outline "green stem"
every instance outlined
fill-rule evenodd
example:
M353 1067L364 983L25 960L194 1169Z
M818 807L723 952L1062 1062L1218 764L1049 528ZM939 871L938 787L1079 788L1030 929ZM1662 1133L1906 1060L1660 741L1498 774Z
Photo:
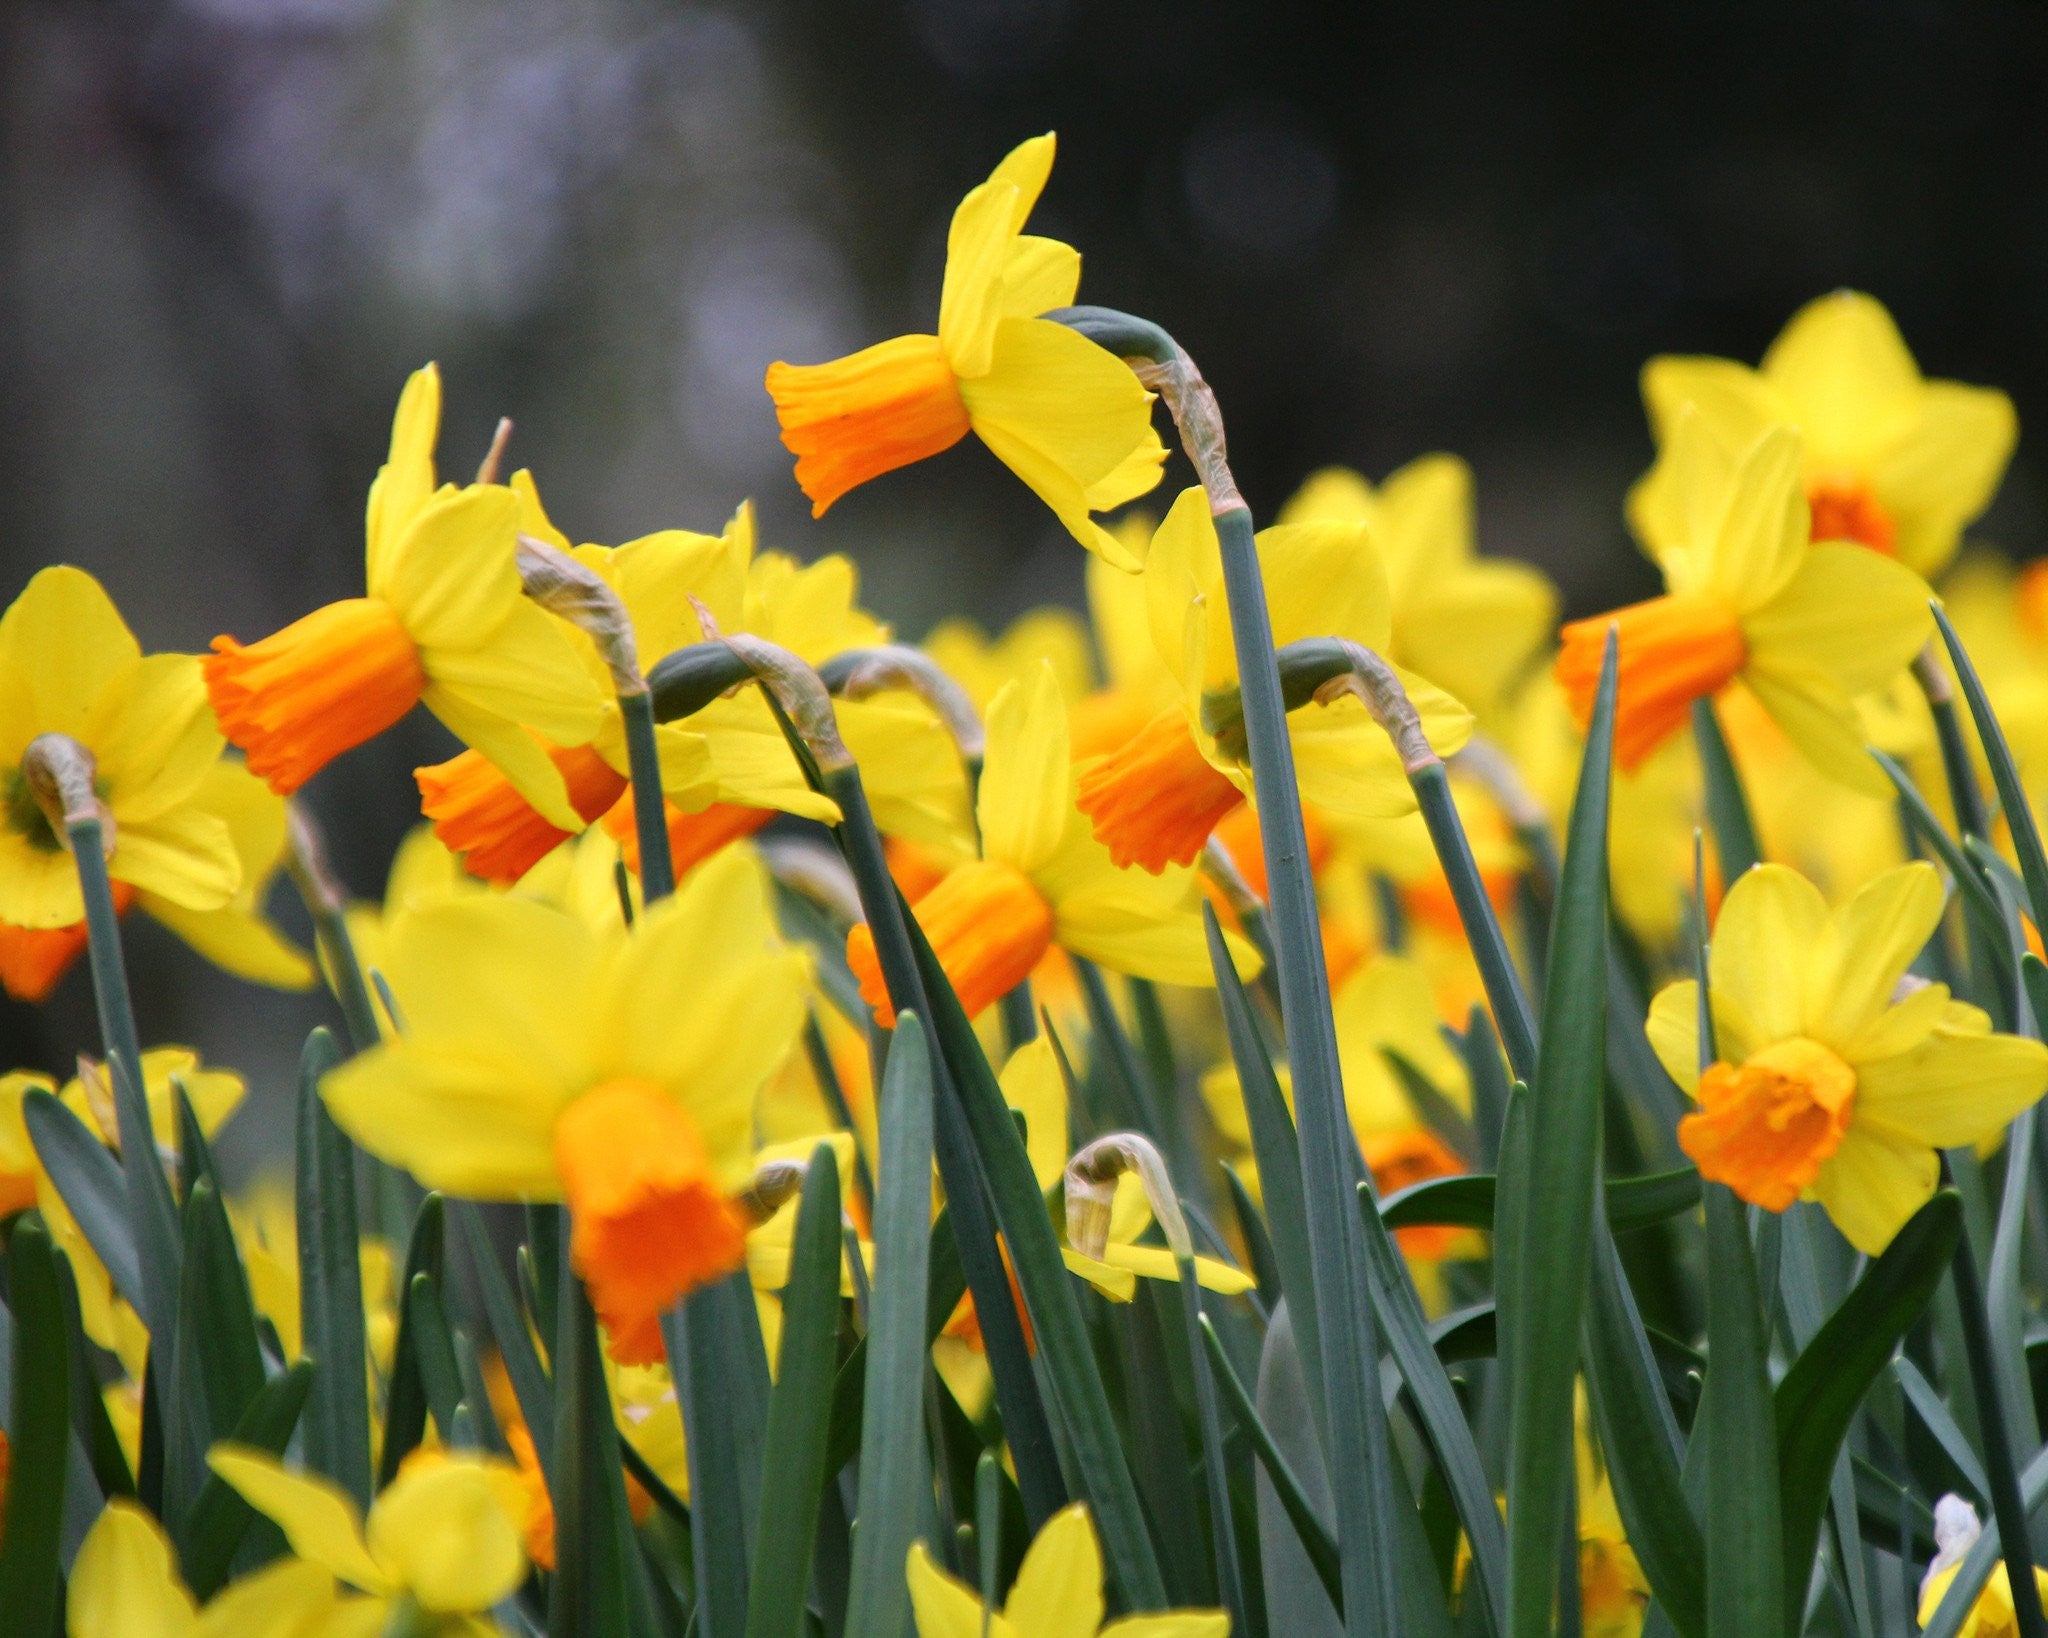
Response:
M1951 1267L1961 1320L1965 1350L1984 1443L1984 1467L2002 1555L2008 1572L2013 1607L2020 1638L2048 1638L2048 1620L2041 1603L2028 1531L2028 1513L2023 1501L1996 1364L1981 1280L1967 1233L1958 1238ZM1942 1181L1945 1186L1952 1181L1947 1155L1942 1156Z
M1916 659L1911 669L1926 699L1932 715L1958 829L1963 836L1989 837L1988 817L1956 709L1953 690L1929 648Z
M347 925L343 892L329 871L321 841L306 815L294 805L292 811L292 844L286 860L288 874L309 915L329 986L340 1008L353 1052L362 1053L379 1043L381 1034L373 1001Z
M97 817L68 821L66 830L86 911L89 961L102 1040L107 1055L124 1069L136 1089L142 1088L140 1044L123 957L118 914L114 904L103 845L102 823ZM120 1135L124 1146L138 1140L153 1150L154 1140L147 1130L131 1132L123 1120Z
M619 696L624 724L640 863L643 902L650 905L674 892L675 883L656 739L652 694L646 692Z

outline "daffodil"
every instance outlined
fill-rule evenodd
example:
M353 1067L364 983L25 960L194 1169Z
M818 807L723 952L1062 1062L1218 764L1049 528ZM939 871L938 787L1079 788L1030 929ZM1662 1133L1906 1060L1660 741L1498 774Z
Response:
M717 537L671 528L613 547L572 543L547 516L531 473L521 470L511 480L519 505L519 531L568 555L603 581L625 610L643 667L705 635L695 608L738 609L743 594L753 535L751 508L745 505ZM424 811L449 849L460 854L470 873L498 883L515 881L571 834L533 806L498 766L474 749L415 772ZM628 762L623 721L608 663L587 635L570 633L603 713L589 744L542 746L560 774L575 814L586 823L597 821L628 797ZM686 725L660 724L655 731L664 795L688 812L704 808L717 792L706 738Z
M964 690L977 709L984 712L1005 683L1034 673L1040 663L1050 665L1069 709L1089 692L1092 680L1087 627L1071 609L1045 606L1028 611L993 638L975 621L962 617L948 618L930 631L920 647Z
M208 1464L251 1508L278 1526L295 1556L368 1597L345 1605L352 1631L383 1631L375 1622L417 1610L450 1634L495 1632L480 1616L517 1589L528 1571L523 1539L527 1499L516 1468L501 1460L466 1452L417 1451L372 1503L366 1521L345 1491L323 1477L289 1468L265 1452L222 1443L208 1452Z
M498 766L532 805L567 830L580 824L560 773L535 735L560 746L585 745L599 729L603 702L561 622L524 597L515 559L518 499L500 484L437 485L434 458L440 415L440 376L431 364L408 380L395 418L388 460L371 488L367 520L366 595L328 604L251 646L220 635L205 662L206 684L222 729L274 791L289 795L339 754L377 736L422 702L455 734Z
M1051 134L1021 143L954 211L936 334L898 337L823 365L771 364L765 377L788 448L797 456L796 476L818 516L849 490L885 472L940 453L972 432L1035 492L1084 546L1128 570L1138 567L1118 539L1090 516L1133 499L1156 485L1165 452L1150 422L1151 398L1122 361L1073 330L1038 315L1073 304L1081 261L1073 247L1021 231L1051 172L1055 143Z
M1729 889L1714 928L1709 973L1715 1038L1711 1066L1700 1069L1697 985L1688 979L1659 992L1648 1020L1649 1037L1667 1071L1700 1105L1680 1123L1679 1141L1704 1175L1767 1210L1782 1211L1800 1197L1818 1201L1850 1242L1866 1254L1878 1254L1938 1185L1938 1149L1978 1143L1993 1135L2048 1087L2048 1046L1992 1031L1985 1014L1906 974L1944 913L1944 890L1933 867L1917 861L1884 873L1832 914L1813 885L1787 867L1765 864L1748 871Z
M1616 761L1630 771L1686 721L1691 706L1739 680L1818 769L1847 784L1884 795L1890 787L1866 753L1854 696L1881 687L1899 674L1931 634L1927 587L1914 572L1876 553L1834 543L1809 544L1809 508L1801 487L1801 442L1794 429L1777 425L1761 433L1729 471L1710 458L1708 429L1699 414L1687 412L1672 431L1672 449L1686 529L1659 558L1669 590L1661 597L1563 627L1556 670L1581 724L1589 717L1609 627L1618 628L1620 672L1615 729Z
M1920 1585L1917 1619L1922 1628L1929 1626L1983 1530L1974 1507L1955 1494L1941 1495L1933 1508L1933 1532L1938 1551ZM1995 1565L1956 1631L1958 1638L2022 1638L2022 1630L2015 1610L2009 1566L2001 1560ZM2038 1595L2048 1602L2048 1571L2034 1570Z
M66 1588L66 1638L299 1638L323 1630L337 1603L333 1576L318 1564L295 1559L280 1561L235 1582L200 1609L179 1575L173 1548L155 1519L136 1503L118 1498L109 1503L80 1544Z
M654 1321L682 1294L741 1265L746 1224L732 1197L748 1182L753 1097L793 1047L804 1014L808 958L781 942L759 864L731 849L699 869L676 896L645 910L631 931L601 932L575 913L523 896L461 895L401 916L388 935L386 972L405 1022L403 1033L330 1073L322 1089L334 1118L364 1147L452 1195L492 1199L567 1200L572 1220L571 1254L622 1359L659 1357Z
M1643 372L1643 394L1660 447L1658 460L1629 496L1630 523L1655 558L1693 546L1685 462L1702 459L1731 470L1761 435L1773 425L1792 425L1802 436L1799 481L1808 500L1813 541L1855 541L1932 577L1953 557L1962 530L1993 498L2014 445L2018 428L2012 402L2000 391L1923 377L1885 307L1865 294L1844 290L1813 300L1796 314L1766 353L1760 369L1713 357L1665 356L1652 359ZM1674 448L1675 433L1689 406L1704 424L1704 449L1687 455Z
M38 572L0 618L0 920L27 929L67 928L84 920L85 908L67 843L38 800L24 759L40 735L65 735L92 755L110 876L117 892L149 893L163 902L202 912L226 906L242 882L242 867L228 826L198 800L222 747L194 656L174 654L145 655L104 589L83 570L60 565Z
M1546 641L1556 616L1557 594L1543 573L1526 563L1476 555L1470 467L1453 455L1423 456L1393 473L1376 489L1357 472L1336 466L1312 474L1279 513L1280 525L1324 521L1363 523L1386 570L1392 609L1390 659L1439 683L1484 720L1493 717L1510 685L1527 669Z
M989 709L985 765L977 802L982 856L959 865L915 902L915 914L970 1018L1022 982L1055 945L1114 970L1169 983L1206 987L1213 982L1193 878L1181 869L1149 879L1120 871L1076 810L1066 720L1055 676L1043 666L1034 680L1008 684ZM885 1020L892 1015L871 932L863 923L848 936L848 957L867 1000Z
M1075 1503L1049 1518L1029 1548L1000 1611L988 1608L974 1591L936 1566L922 1541L911 1547L907 1570L918 1638L1229 1638L1229 1617L1220 1611L1182 1611L1123 1617L1104 1625L1101 1554L1086 1506Z
M1115 748L1092 759L1080 770L1079 802L1116 863L1152 871L1193 861L1217 824L1251 796L1252 783L1242 734L1225 743L1204 724L1204 705L1237 689L1237 674L1217 536L1204 492L1183 490L1154 536L1143 576L1153 648L1177 682L1176 697ZM1276 645L1325 636L1350 640L1385 658L1394 636L1387 580L1365 524L1319 521L1274 526L1256 537ZM1395 748L1358 699L1347 695L1326 706L1305 707L1288 718L1302 798L1331 813L1373 818L1414 812L1415 800ZM1463 743L1472 725L1468 711L1432 684L1395 666L1432 746L1447 754Z
M177 934L187 944L225 970L250 981L290 990L310 988L314 972L309 958L265 914L265 901L283 863L287 845L287 818L284 803L236 760L224 758L208 769L191 799L194 809L222 820L240 864L240 885L224 905L197 910L156 893L118 882L112 888L117 914L135 906ZM17 1000L43 1001L86 949L86 927L82 920L60 928L28 928L0 922L0 985Z

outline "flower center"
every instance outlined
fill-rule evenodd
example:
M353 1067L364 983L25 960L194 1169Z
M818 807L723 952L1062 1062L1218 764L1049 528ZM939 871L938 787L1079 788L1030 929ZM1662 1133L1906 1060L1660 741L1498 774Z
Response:
M515 882L570 835L544 818L489 759L472 748L440 764L414 770L425 816L433 821L435 834L450 851L461 855L468 873L499 885ZM571 805L588 823L602 816L625 791L628 783L591 747L545 747L564 780Z
M1710 697L1739 674L1748 657L1746 643L1734 612L1715 598L1694 594L1670 594L1562 627L1556 673L1582 731L1590 720L1609 626L1619 627L1619 669L1615 729L1616 760L1630 772L1685 722L1693 701Z
M1054 924L1051 907L1028 878L1005 864L974 860L959 866L915 902L916 917L970 1019L1025 980L1051 947ZM849 932L847 956L866 1000L886 1028L893 1024L893 1013L870 929L863 923Z
M1080 764L1077 778L1078 804L1119 869L1136 865L1157 875L1170 863L1186 865L1194 860L1219 822L1245 801L1240 789L1205 759L1178 705L1157 712L1147 724L1116 748Z
M246 753L248 766L280 794L290 794L335 757L398 722L420 698L428 682L416 647L395 609L379 598L354 598L328 604L255 644L244 646L228 635L216 637L203 665L207 687L224 735Z
M1738 1067L1716 1062L1702 1074L1697 1094L1701 1110L1680 1121L1679 1142L1705 1178L1725 1183L1744 1199L1773 1211L1783 1211L1815 1180L1822 1165L1836 1152L1850 1123L1856 1092L1855 1071L1834 1052L1809 1038L1792 1038L1763 1049Z
M956 380L936 336L912 335L891 339L829 363L807 366L773 363L764 382L775 404L784 444L798 457L794 474L819 517L843 494L878 475L944 451L967 434L972 426Z
M1819 480L1808 487L1807 497L1811 511L1811 541L1853 541L1887 556L1896 556L1896 527L1889 513L1876 500L1868 484L1851 479L1839 481Z
M554 1155L572 1217L571 1258L615 1344L624 1337L643 1345L651 1337L658 1357L659 1337L652 1322L684 1294L740 1267L744 1257L746 1223L718 1183L696 1124L676 1098L648 1082L623 1078L601 1084L572 1103L557 1119L553 1136Z

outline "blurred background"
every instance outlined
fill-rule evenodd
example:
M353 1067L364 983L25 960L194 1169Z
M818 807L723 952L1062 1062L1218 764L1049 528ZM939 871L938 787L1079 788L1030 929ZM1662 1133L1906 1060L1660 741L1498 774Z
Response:
M1079 599L1082 556L1039 504L971 440L809 518L760 383L769 360L812 362L933 322L949 212L1017 139L1056 128L1061 156L1033 227L1084 249L1083 297L1156 317L1189 346L1220 394L1244 491L1268 515L1312 467L1341 460L1376 478L1422 451L1453 449L1477 469L1482 549L1540 562L1584 613L1654 589L1620 522L1623 489L1649 458L1635 376L1653 351L1710 351L1753 361L1800 302L1844 283L1886 300L1927 371L2009 389L2026 430L2003 493L1977 533L2031 556L2048 526L2037 426L2048 413L2048 9L2030 0L1810 4L1226 4L1179 0L78 0L16 0L0 10L0 598L59 559L99 574L149 647L199 649L220 630L252 639L361 584L362 507L406 372L438 358L448 386L444 466L472 468L501 413L568 533L609 543L671 524L713 531L743 496L759 500L768 545L857 556L870 602L910 637L959 608L997 625L1037 601ZM129 933L146 1041L183 1039L250 1073L266 1115L282 1109L299 1040L328 1004L226 980L136 917ZM332 767L309 791L348 884L370 896L416 807L409 769L447 753L438 726L423 714ZM96 1036L83 969L40 1011L0 1001L0 1064L58 1069ZM265 1146L262 1117L230 1149Z

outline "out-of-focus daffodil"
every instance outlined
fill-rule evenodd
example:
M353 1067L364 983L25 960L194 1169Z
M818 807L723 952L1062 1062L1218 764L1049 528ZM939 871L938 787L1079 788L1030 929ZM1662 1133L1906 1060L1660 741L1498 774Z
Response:
M1704 1175L1768 1210L1783 1211L1797 1198L1817 1199L1853 1246L1875 1256L1933 1191L1939 1175L1938 1149L1978 1143L1991 1136L2048 1088L2048 1046L1992 1031L1985 1013L1950 998L1947 986L1908 980L1907 969L1934 932L1945 905L1940 878L1931 866L1916 861L1881 875L1832 914L1813 884L1783 866L1761 864L1729 889L1714 929L1709 970L1716 1059L1701 1071L1697 985L1689 980L1666 987L1653 1003L1647 1031L1665 1068L1701 1105L1680 1123L1679 1140Z
M1765 430L1731 467L1712 459L1706 425L1697 413L1685 412L1670 436L1685 534L1659 556L1669 590L1661 597L1563 627L1557 674L1582 725L1589 715L1610 625L1619 631L1619 692L1615 724L1617 762L1630 771L1686 721L1691 706L1739 680L1820 770L1849 785L1885 795L1890 787L1869 757L1853 699L1894 679L1931 633L1927 587L1914 572L1878 554L1838 543L1809 544L1809 508L1800 485L1801 447L1797 432L1781 425Z
M1516 560L1476 556L1470 467L1455 456L1439 454L1420 457L1389 476L1377 489L1350 468L1328 468L1311 475L1279 514L1279 524L1330 521L1364 523L1386 571L1392 610L1390 659L1437 682L1485 721L1493 716L1510 684L1527 669L1547 639L1557 612L1557 593L1540 571Z
M433 1617L479 1616L518 1588L528 1569L523 1540L527 1502L525 1487L512 1464L472 1453L419 1450L403 1464L396 1479L373 1501L366 1521L348 1494L323 1477L287 1468L267 1452L221 1443L208 1452L209 1467L251 1507L278 1526L295 1556L370 1598L347 1606L351 1632L383 1630L370 1622L413 1608Z
M1001 1611L989 1609L975 1592L937 1567L921 1541L911 1548L907 1570L918 1638L1228 1638L1229 1617L1219 1611L1182 1611L1123 1617L1105 1625L1100 1548L1086 1507L1075 1503L1049 1518L1028 1550Z
M674 897L644 911L632 930L604 934L571 912L519 896L463 895L404 916L390 935L386 973L404 1017L404 1033L335 1070L322 1085L331 1111L360 1144L438 1189L479 1198L567 1200L572 1216L571 1256L611 1334L615 1357L640 1362L660 1356L656 1320L683 1292L740 1266L746 1223L731 1198L747 1182L753 1096L794 1046L807 992L808 958L781 942L758 863L731 850L700 868ZM701 953L715 946L721 960L707 967Z
M1055 144L1050 134L1021 143L957 208L950 231L937 334L901 336L823 365L771 364L766 377L787 447L798 457L796 476L819 516L840 496L877 475L945 451L972 431L1049 506L1080 543L1125 569L1139 566L1119 540L1090 516L1134 499L1156 485L1165 453L1149 418L1152 399L1121 360L1067 327L1037 316L1073 303L1080 274L1080 255L1069 245L1021 232L1050 174Z
M969 618L951 618L934 627L921 645L927 654L964 689L978 711L985 712L1005 683L1032 675L1041 663L1050 665L1069 709L1088 694L1092 681L1087 629L1076 613L1064 608L1048 607L1027 611L995 638Z
M1887 309L1868 295L1846 290L1818 298L1800 309L1766 353L1760 369L1713 357L1665 356L1652 359L1643 372L1643 394L1660 447L1658 460L1629 496L1629 521L1654 557L1693 547L1686 461L1699 459L1731 471L1761 434L1774 425L1792 425L1803 438L1799 478L1810 508L1813 541L1849 540L1897 558L1924 576L1936 576L1954 554L1963 528L1982 511L1995 493L2016 440L2017 422L2011 400L2001 391L1923 378ZM1689 454L1676 449L1675 433L1689 406L1702 422L1703 448Z
M519 503L510 489L498 484L437 485L434 458L440 415L440 376L431 364L409 379L395 416L389 457L369 492L365 595L326 605L254 645L218 636L205 663L206 683L222 728L274 790L289 795L340 753L373 738L422 702L458 737L495 763L528 801L566 830L580 823L559 771L536 735L558 746L587 744L600 726L605 693L593 685L564 624L524 597L514 555Z
M153 1517L133 1501L112 1500L82 1540L70 1574L66 1596L66 1638L306 1638L323 1631L337 1604L333 1576L318 1563L286 1558L235 1583L199 1609L179 1575L172 1546Z
M977 802L983 857L959 865L915 903L916 915L970 1018L1023 981L1054 945L1115 970L1174 984L1205 986L1213 982L1192 876L1181 870L1146 879L1120 871L1076 810L1065 714L1051 669L1042 666L1035 680L1008 684L989 710L986 759ZM848 958L877 1017L892 1017L872 935L863 923L848 936ZM1247 947L1239 964L1257 964Z
M104 589L83 570L61 565L38 572L0 618L0 920L27 929L67 929L83 921L85 911L73 859L37 796L24 758L41 735L65 735L93 757L93 784L104 819L103 842L118 901L143 892L194 912L226 906L242 882L242 867L229 827L199 799L224 743L208 708L198 659L180 654L145 655Z
M1182 492L1155 534L1143 576L1151 634L1157 654L1178 682L1177 697L1114 749L1092 759L1080 770L1079 802L1117 864L1155 870L1192 861L1217 824L1250 796L1251 780L1244 746L1224 744L1202 724L1204 702L1237 687L1236 663L1223 588L1220 549L1205 494L1193 488ZM1258 534L1259 557L1276 645L1319 636L1349 639L1385 658L1393 628L1386 579L1364 524L1322 521L1274 526ZM1416 804L1397 752L1358 699L1348 695L1327 706L1303 708L1288 718L1303 799L1333 813L1375 818L1412 812ZM1440 689L1396 667L1431 744L1445 754L1464 743L1471 715Z

